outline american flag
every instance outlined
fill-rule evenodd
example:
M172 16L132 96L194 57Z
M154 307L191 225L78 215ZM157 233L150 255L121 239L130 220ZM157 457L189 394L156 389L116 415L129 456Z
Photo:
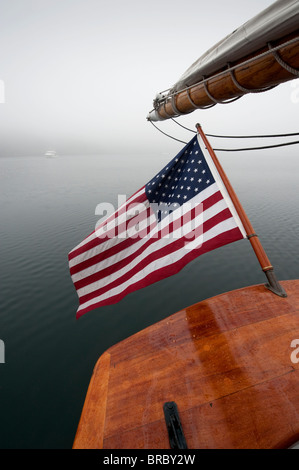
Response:
M117 211L98 226L91 234L69 253L69 264L71 276L79 297L78 318L87 312L98 307L116 303L128 294L177 273L188 263L202 254L229 243L246 237L246 233L216 168L199 135L196 135L156 176L119 207Z

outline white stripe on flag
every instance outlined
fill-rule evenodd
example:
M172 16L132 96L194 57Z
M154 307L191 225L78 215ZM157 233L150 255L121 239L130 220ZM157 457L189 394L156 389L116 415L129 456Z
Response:
M114 246L123 241L124 240L120 238L115 237L105 242L90 249L74 258L69 261L69 266L74 267L82 262L87 260L106 250L112 246ZM215 182L192 199L194 205L201 204L205 200L214 194L219 190ZM187 204L181 206L181 210L174 211L171 216L173 221L179 219L183 215L184 215L190 210L190 206ZM168 216L162 220L162 229L168 225L170 216ZM146 201L144 206L149 207L149 203L150 202ZM114 228L112 224L110 228ZM141 195L141 190L138 194ZM110 223L113 224L113 222Z
M130 285L135 283L144 278L153 271L155 271L162 267L169 266L184 257L187 253L185 248L181 248L181 249L171 254L154 261L148 265L124 283L111 290L106 292L102 295L94 298L80 305L78 309L78 313L82 310L92 305L100 302L121 293L123 291ZM220 223L205 234L205 242L215 237L220 234L230 230L236 227L235 221L231 218ZM194 249L203 242L203 236L202 236L192 242Z
M117 263L120 259L124 259L135 252L151 238L154 240L157 233L160 229L166 228L169 223L169 216L161 221L161 227L156 227L145 237L141 239L136 238L136 243L123 250L118 253L75 274L72 277L74 283L85 278L86 277L101 271L107 267ZM202 225L202 222L208 220L225 209L227 208L226 202L222 199L202 213L197 218L192 220L192 229L195 230L198 226ZM151 252L153 252L159 249L163 241L157 239L156 242L151 245L151 251L145 252L139 257L142 258ZM174 241L179 238L180 238L183 231L184 225L169 235L169 239ZM155 215L151 216L155 219ZM187 227L189 223L187 220ZM173 213L179 212L179 210Z
M87 244L89 242L96 238L99 238L102 228L106 223L107 219L102 222L100 226L87 237L79 244L73 249L71 250L69 254L73 253L73 252ZM137 193L136 193L127 200L126 203L122 204L117 210L117 212L119 212L123 209L129 204L133 203L137 199L143 194L145 193L144 188L143 186Z
M247 237L246 232L237 212L224 184L214 163L213 160L205 146L205 145L200 135L201 134L197 134L197 139L200 147L203 153L207 163L214 178L216 183L234 218L238 227L243 235L243 239Z

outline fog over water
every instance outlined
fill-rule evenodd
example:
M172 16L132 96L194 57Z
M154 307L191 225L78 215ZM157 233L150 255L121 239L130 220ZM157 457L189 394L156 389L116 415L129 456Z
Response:
M145 120L156 93L171 86L194 61L210 47L272 2L264 0L167 1L38 0L0 1L0 189L1 193L0 254L0 348L5 349L5 365L0 357L0 448L71 448L94 365L102 353L116 343L189 305L230 290L264 282L265 278L247 240L242 240L206 254L188 264L180 273L129 295L117 304L97 309L75 320L78 300L69 272L67 254L93 230L100 217L94 213L98 203L107 202L117 206L118 195L130 196L146 183L180 151L182 144L163 136ZM217 153L276 271L279 280L298 278L299 200L298 195L299 145L253 152ZM299 84L295 79L266 93L247 96L228 106L218 105L208 110L195 112L180 119L182 124L193 129L198 121L206 132L217 134L266 134L298 132ZM280 142L286 139L266 139L231 141L211 139L213 147L248 147ZM188 142L193 134L171 122L158 123L160 129ZM59 158L44 158L46 150L56 150Z
M138 153L146 147L149 151L162 152L175 148L173 142L158 133L145 119L156 93L170 87L196 59L217 42L272 3L272 0L229 0L225 2L214 0L209 2L189 0L183 4L179 1L155 0L148 2L133 0L112 2L99 0L16 0L12 2L0 0L0 79L5 86L5 103L0 104L0 156L21 155L39 155L52 147L60 154L95 154L120 152L125 154ZM296 130L299 102L298 84L289 82L267 93L247 96L228 106L219 105L209 110L199 111L183 118L182 123L192 128L198 120L208 132L223 134L249 134L282 132ZM173 135L182 134L172 121L159 124L163 130Z

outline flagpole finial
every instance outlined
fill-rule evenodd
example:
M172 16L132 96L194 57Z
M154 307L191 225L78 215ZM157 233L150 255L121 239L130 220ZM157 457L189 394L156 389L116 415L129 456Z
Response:
M200 129L201 127L201 126L198 122L195 127L196 127L197 131L199 127Z

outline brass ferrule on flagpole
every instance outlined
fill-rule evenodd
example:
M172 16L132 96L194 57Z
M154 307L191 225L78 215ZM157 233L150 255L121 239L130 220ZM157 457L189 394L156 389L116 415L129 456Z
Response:
M196 124L196 128L198 133L201 137L212 159L223 182L234 205L234 206L243 225L248 238L255 253L262 269L265 272L268 282L265 286L274 293L282 297L286 297L287 294L277 280L274 271L274 269L269 260L262 245L249 220L247 215L236 194L215 153L206 136L200 124Z

